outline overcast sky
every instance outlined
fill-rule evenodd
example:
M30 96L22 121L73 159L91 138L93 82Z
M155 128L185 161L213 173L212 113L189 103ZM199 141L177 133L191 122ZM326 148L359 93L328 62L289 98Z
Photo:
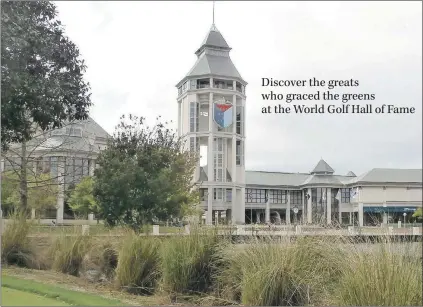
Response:
M226 2L217 1L214 22L232 49L231 58L243 78L247 81L246 154L246 169L293 172L310 172L322 157L339 174L346 174L350 169L358 175L375 167L398 168L422 168L422 6L421 2ZM194 53L200 46L212 23L212 2L146 2L100 2L57 2L60 18L66 27L66 33L78 46L88 66L86 78L91 84L93 105L91 116L109 132L113 132L120 115L129 112L153 120L158 114L167 120L177 121L177 90L175 86L193 66L196 60ZM260 86L263 77L279 79L358 79L361 87L342 89L348 93L375 93L374 105L389 104L416 107L416 114L406 115L335 115L261 114L261 108L269 103L262 100L261 94L271 90ZM284 93L300 91L297 89L285 89Z

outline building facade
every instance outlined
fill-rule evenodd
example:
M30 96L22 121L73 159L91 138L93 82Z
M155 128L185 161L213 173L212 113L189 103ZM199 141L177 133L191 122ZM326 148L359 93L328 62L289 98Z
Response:
M28 171L28 175L35 175L41 173L48 173L53 180L57 183L58 191L56 209L44 213L46 218L52 218L54 214L57 223L63 223L64 218L71 218L71 215L65 217L65 192L74 185L78 184L83 177L89 176L93 176L97 158L100 151L107 147L107 139L111 136L90 117L86 120L66 124L61 128L46 132L41 131L32 139L26 143L24 151L22 144L12 144L7 152L2 152L1 171L19 170L22 165L22 159L25 159Z
M178 122L178 134L186 139L189 150L197 152L201 157L196 169L194 180L200 189L201 201L200 207L205 211L205 224L225 221L235 224L254 223L271 223L288 224L292 223L370 225L395 221L399 219L408 220L417 208L422 206L422 170L374 169L358 177L351 171L346 176L336 175L334 171L324 160L320 160L311 173L285 173L250 171L245 171L245 124L246 82L241 76L231 60L229 54L231 49L221 34L213 24L201 46L196 52L197 61L185 77L177 84Z

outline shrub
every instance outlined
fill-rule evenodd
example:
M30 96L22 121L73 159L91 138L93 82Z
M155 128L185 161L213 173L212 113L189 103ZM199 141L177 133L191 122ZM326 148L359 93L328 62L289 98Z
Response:
M163 289L167 292L175 294L184 294L200 292L204 293L210 290L218 261L219 253L223 241L219 241L216 231L207 231L203 232L193 229L190 235L184 236L173 237L165 241L161 253L162 262L161 260L162 283Z
M350 248L350 255L343 265L343 273L337 287L333 295L335 304L354 306L421 306L422 300L422 269L421 254L412 249L410 243L400 243L382 242L377 245L371 244L364 244L362 249L354 248Z
M90 247L90 237L79 234L71 235L61 234L56 240L52 246L50 254L52 255L53 263L52 268L57 271L75 276L78 276L80 271L83 260Z
M154 292L154 289L157 283L159 266L159 250L160 242L158 239L150 237L143 237L137 236L134 232L125 236L124 241L119 252L118 261L116 272L116 281L119 287L126 289L129 292L141 294L150 294Z
M333 249L328 249L325 243L316 240L302 239L295 243L283 242L269 239L266 243L256 241L241 247L236 247L227 251L222 258L225 263L224 267L218 279L220 295L227 300L246 305L275 306L300 306L323 301L329 291L330 277L334 282L339 274L338 265L342 257L340 253L334 253Z
M1 237L1 257L2 263L30 268L40 268L39 264L36 258L35 253L29 242L28 235L32 224L26 220L26 216L19 213L17 213L11 216Z

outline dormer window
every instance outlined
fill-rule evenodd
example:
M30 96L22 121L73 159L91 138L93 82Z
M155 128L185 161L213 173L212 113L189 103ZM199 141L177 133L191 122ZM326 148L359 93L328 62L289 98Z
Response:
M69 127L71 128L66 128L66 135L76 137L82 137L82 130L83 129L79 128Z

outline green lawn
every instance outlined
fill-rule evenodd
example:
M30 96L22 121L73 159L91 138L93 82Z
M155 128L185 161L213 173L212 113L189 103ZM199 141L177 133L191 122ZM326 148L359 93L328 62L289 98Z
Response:
M82 292L74 291L59 287L36 282L31 280L27 280L9 276L2 275L1 281L2 285L2 306L70 306L74 305L79 306L121 306L126 305L119 301L110 299Z
M1 290L1 304L4 306L71 306L57 299L49 298L39 295L26 292L9 288L3 286Z

